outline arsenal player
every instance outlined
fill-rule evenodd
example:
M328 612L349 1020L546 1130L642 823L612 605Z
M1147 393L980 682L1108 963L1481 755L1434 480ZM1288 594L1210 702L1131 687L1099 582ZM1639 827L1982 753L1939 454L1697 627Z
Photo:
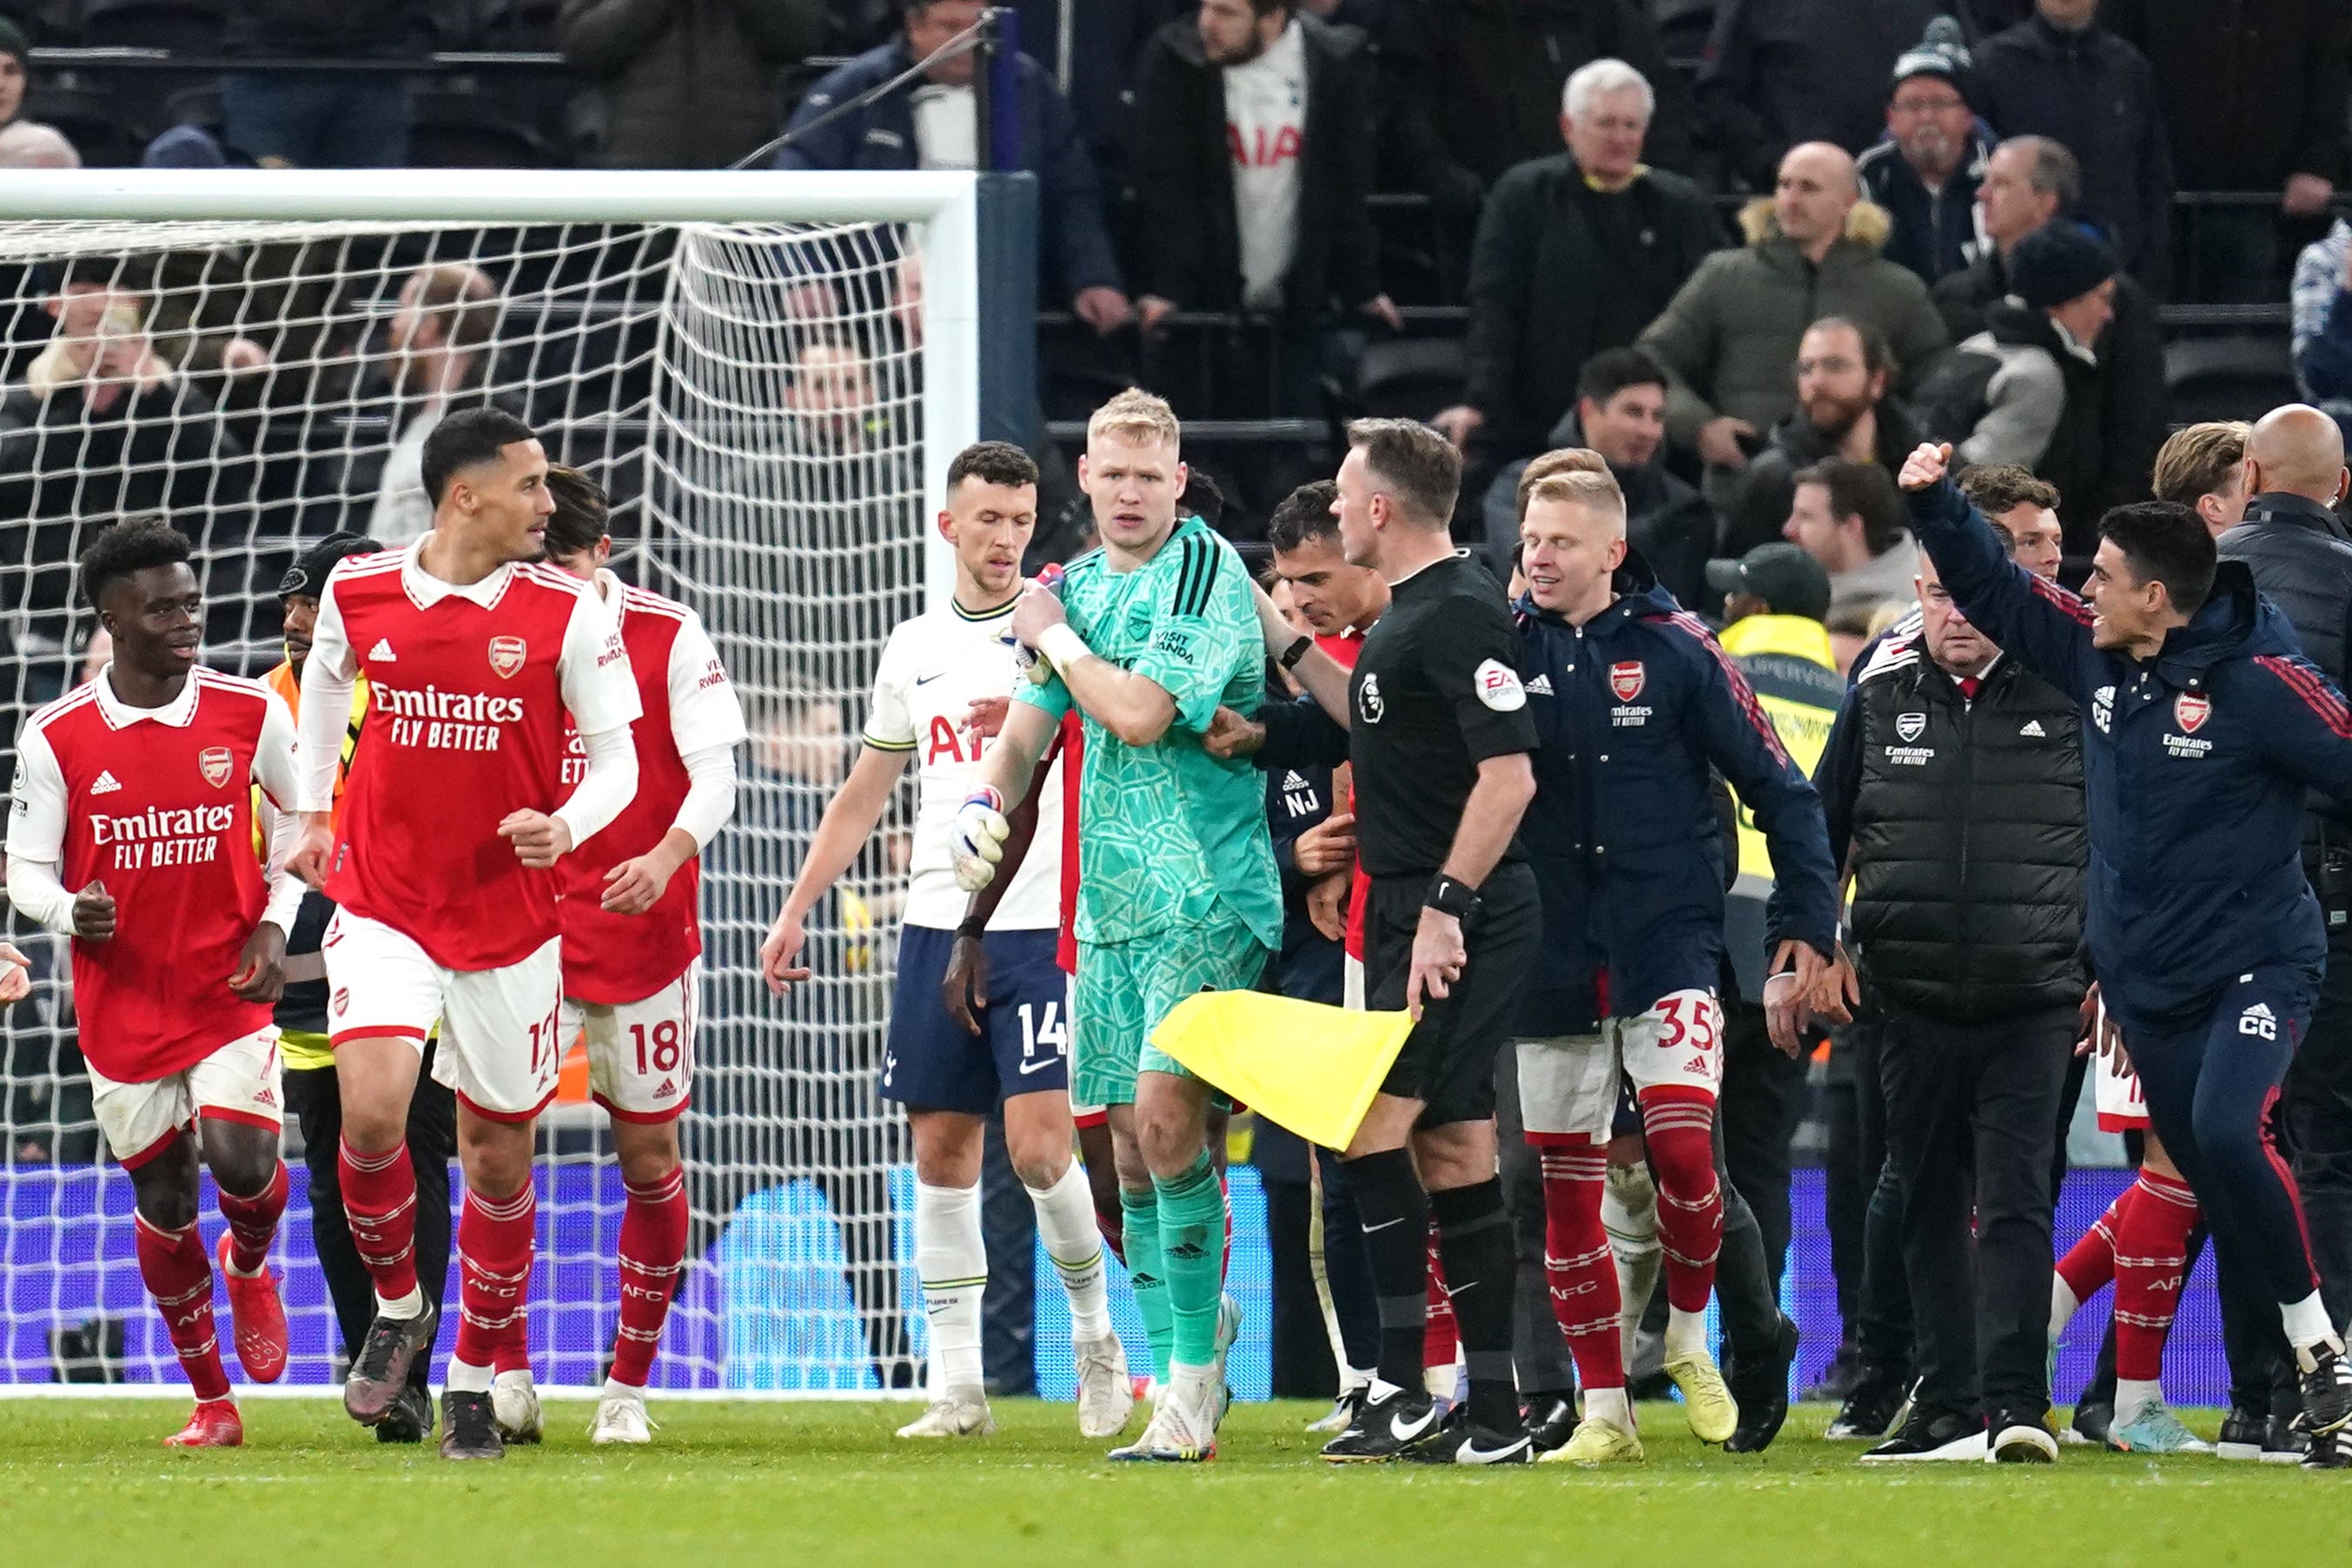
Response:
M109 528L81 558L82 589L111 639L114 657L92 681L32 714L22 728L6 849L8 897L28 918L72 937L75 1002L99 1127L133 1182L138 1266L198 1401L193 1416L166 1444L183 1448L239 1446L244 1433L217 1349L212 1306L213 1268L196 1230L199 1155L214 1175L227 1230L218 1243L241 1364L255 1382L275 1381L286 1365L287 1321L266 1259L288 1197L288 1171L279 1157L281 1071L270 1011L282 988L281 961L303 890L284 872L268 877L255 853L253 785L259 784L274 852L289 848L294 821L271 808L295 799L294 724L283 702L263 685L196 666L203 606L186 538L157 519Z
M559 1037L567 1041L584 1032L593 1095L609 1113L626 1197L618 1239L620 1306L612 1364L589 1434L596 1444L649 1442L644 1392L665 1318L684 1262L689 1218L676 1122L688 1103L699 993L698 853L733 813L736 780L733 749L748 734L736 691L698 617L689 607L622 581L608 570L607 497L591 479L559 466L548 477L557 506L544 534L549 560L593 587L619 626L644 712L633 732L640 781L634 800L604 831L559 866L563 998ZM571 773L582 758L575 737L564 767Z
M436 1325L416 1281L413 1250L415 1186L404 1129L426 1036L440 1025L433 1073L456 1091L466 1196L459 1223L461 1323L446 1374L441 1453L451 1459L502 1457L491 1401L495 1355L520 1308L533 1257L532 1127L555 1088L561 1050L557 861L619 816L637 787L629 728L641 708L618 630L588 586L537 560L552 506L545 452L523 422L493 408L452 413L425 439L421 469L436 509L433 531L410 546L340 564L325 583L301 685L300 842L290 864L340 906L323 942L330 987L329 1024L343 1112L340 1182L353 1239L376 1287L377 1312L345 1385L345 1408L363 1425L380 1422ZM373 695L350 768L340 828L329 816L354 677L364 674ZM567 722L578 730L585 765L568 799L561 778Z

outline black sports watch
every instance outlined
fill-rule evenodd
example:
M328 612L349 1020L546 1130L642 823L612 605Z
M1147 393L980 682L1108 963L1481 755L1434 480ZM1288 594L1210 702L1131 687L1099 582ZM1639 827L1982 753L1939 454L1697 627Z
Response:
M1441 873L1433 878L1424 897L1424 905L1462 921L1465 920L1476 912L1482 903L1475 888Z
M1277 664L1285 672L1292 671L1314 645L1314 639L1311 635L1302 634L1278 656Z

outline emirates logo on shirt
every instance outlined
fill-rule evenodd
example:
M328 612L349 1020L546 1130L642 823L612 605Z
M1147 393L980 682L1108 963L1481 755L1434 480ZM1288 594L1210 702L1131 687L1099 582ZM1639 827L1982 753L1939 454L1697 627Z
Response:
M1645 684L1644 665L1639 661L1626 661L1614 664L1609 669L1610 686L1621 702L1630 702L1640 694Z
M205 747L198 756L198 765L201 775L207 784L216 789L224 787L229 779L233 767L233 757L229 749L222 747Z
M2176 699L2175 707L2176 721L2184 733L2195 733L2207 720L2212 709L2210 699L2200 695L2183 694Z
M522 638L499 635L488 643L488 662L493 673L501 678L511 678L522 668L528 654L528 645Z

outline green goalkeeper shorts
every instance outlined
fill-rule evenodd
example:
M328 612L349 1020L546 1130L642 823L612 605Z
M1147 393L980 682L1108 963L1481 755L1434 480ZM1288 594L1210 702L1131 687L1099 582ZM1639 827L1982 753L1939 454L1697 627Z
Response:
M1139 1071L1191 1076L1182 1066L1148 1043L1150 1033L1184 998L1203 990L1255 989L1273 952L1220 900L1204 924L1171 929L1123 943L1080 943L1072 997L1074 1030L1071 1092L1074 1102L1091 1105L1132 1104Z

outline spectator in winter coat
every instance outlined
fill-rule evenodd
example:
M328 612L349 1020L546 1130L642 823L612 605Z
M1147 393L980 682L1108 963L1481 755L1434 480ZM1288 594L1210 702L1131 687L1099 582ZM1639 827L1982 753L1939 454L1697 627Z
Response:
M1948 340L1920 278L1878 254L1888 232L1885 212L1861 199L1851 157L1834 146L1811 143L1792 149L1782 161L1776 196L1751 204L1742 216L1747 246L1710 256L1638 340L1675 378L1668 413L1669 438L1718 471L1709 481L1719 489L1730 471L1744 466L1759 435L1790 412L1794 390L1790 370L1806 329L1825 315L1837 315L1874 328L1888 343L1901 386L1919 380Z
M2146 476L2169 423L2164 376L2163 337L2157 305L2126 271L2116 275L2113 319L2095 348L2111 393L2102 401L2099 440L2102 459L2098 471L2109 481L2104 494L2066 490L2067 517L2095 519L2109 507L2147 498ZM1937 282L1933 299L1957 341L1987 330L1992 306L2013 292L2010 258L2022 239L2074 210L2080 171L2066 149L2043 136L2013 137L1996 149L1979 193L1981 225L1991 245L1968 270Z
M1133 314L1104 218L1095 171L1063 98L1049 76L1024 54L1017 63L1024 157L1039 182L1041 267L1057 281L1074 313L1100 334L1127 325ZM776 153L777 170L971 168L976 157L975 56L966 52L929 67L919 83L897 90L803 135ZM976 22L983 7L975 0L908 0L901 36L844 64L815 84L793 117L791 129L801 131L835 108L902 74Z
M2159 297L2168 282L2170 206L2175 183L2157 78L2145 56L2096 21L2097 0L2037 0L2036 16L1984 42L1976 51L1978 89L1985 117L2005 138L2031 134L2052 138L2074 152L2082 172L2080 216L2104 228L2126 267Z
M2278 212L2301 219L2321 214L2352 172L2352 151L2347 148L2347 53L2352 47L2352 8L2336 0L2106 0L2104 24L2146 56L2154 70L2179 184L2192 191L2268 192L2279 196ZM2193 268L2198 299L2261 299L2274 287L2278 214L2256 206L2200 210L2185 224L2187 245L2175 252Z
M1336 306L1402 324L1378 281L1376 245L1366 204L1372 182L1372 63L1365 36L1357 28L1327 25L1284 0L1206 0L1194 17L1164 26L1149 43L1137 78L1134 168L1139 187L1149 192L1153 224L1149 243L1138 248L1139 315L1147 331L1176 308L1277 310L1300 324L1328 320Z
M1724 0L1700 69L1696 96L1711 141L1737 174L1757 191L1769 187L1784 153L1799 143L1822 141L1856 154L1876 140L1884 124L1883 84L1895 62L1921 40L1931 19L1948 8L1937 0L1875 0L1862 5L1851 0Z
M241 69L225 72L220 80L223 133L226 144L265 167L365 168L403 166L407 159L412 114L409 83L394 70ZM328 5L314 0L230 0L225 16L224 49L232 56L329 60L420 57L432 47L434 26L424 0L349 0Z
M1799 473L1784 536L1820 563L1830 576L1832 612L1855 603L1901 606L1918 567L1918 547L1904 526L1904 508L1889 473L1879 465L1833 458Z
M1974 117L1964 91L1969 57L1950 18L1937 18L1923 43L1898 59L1886 115L1887 135L1861 154L1856 168L1866 194L1889 213L1893 226L1884 254L1931 282L1966 267L1982 247L1975 198L1994 143L1989 129Z
M1624 348L1603 350L1588 361L1580 372L1575 406L1550 434L1551 449L1586 448L1598 454L1619 486L1626 505L1629 544L1651 565L1660 582L1683 605L1699 611L1710 609L1704 569L1717 539L1714 511L1694 487L1670 473L1658 458L1663 449L1667 387L1664 371L1643 350ZM1487 490L1484 503L1485 536L1499 555L1507 557L1517 547L1521 518L1518 493L1530 465L1524 460L1507 465Z
M821 49L826 30L820 0L565 0L557 22L557 39L568 67L598 83L605 124L601 144L590 162L611 168L687 169L728 167L756 150L775 134L777 69Z
M1800 340L1795 365L1796 408L1771 429L1767 444L1738 479L1726 506L1725 553L1740 554L1781 537L1790 513L1796 474L1832 457L1894 469L1922 438L1922 428L1907 408L1887 394L1894 370L1884 338L1872 327L1840 316L1816 321Z
M2096 351L2113 316L2117 265L2112 249L2087 230L2058 222L2027 235L2015 246L2009 264L2012 293L1989 309L1987 329L1964 341L1925 399L1936 437L1954 441L1959 458L1969 464L2012 464L2027 467L2067 496L2085 498L2061 510L2073 525L2067 544L2074 553L2085 556L2094 549L2097 498L2135 487L2146 467L2131 454L2132 473L2110 473L2103 439L2104 403L2110 397L2130 395L2130 389L2116 387Z
M2292 354L2295 378L2305 395L2334 414L2341 425L2352 422L2352 224L2339 217L2324 238L2303 248L2294 268L2291 297Z
M1479 221L1470 273L1469 377L1464 402L1435 414L1433 422L1460 445L1475 434L1489 461L1505 462L1544 449L1549 433L1572 412L1580 370L1596 353L1631 344L1725 237L1711 204L1690 182L1643 162L1654 94L1642 74L1622 60L1601 60L1579 68L1563 90L1558 124L1569 150L1517 165L1495 186Z

